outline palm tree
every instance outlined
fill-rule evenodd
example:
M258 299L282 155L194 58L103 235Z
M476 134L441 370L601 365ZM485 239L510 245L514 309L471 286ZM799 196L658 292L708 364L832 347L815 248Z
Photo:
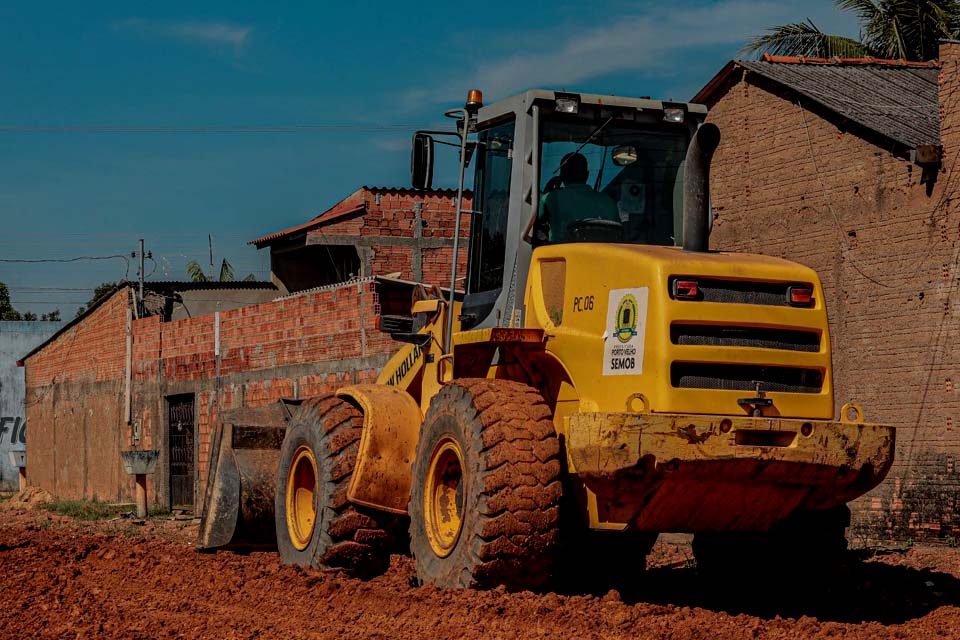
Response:
M190 261L186 266L186 270L192 282L211 282L215 281L224 282L235 281L235 275L232 266L226 259L223 259L221 265L219 276L220 277L216 279L204 272L202 268L196 260ZM256 276L251 273L242 280L246 282L256 280Z
M762 35L754 36L744 50L749 53L817 57L872 57L924 61L938 58L939 39L955 39L960 31L960 0L833 0L838 9L855 13L861 25L860 39L856 39L823 33L811 20L771 27Z

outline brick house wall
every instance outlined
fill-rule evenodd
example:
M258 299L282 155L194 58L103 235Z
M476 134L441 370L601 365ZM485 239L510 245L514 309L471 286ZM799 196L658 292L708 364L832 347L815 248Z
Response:
M112 500L129 499L135 487L124 473L118 452L129 444L130 432L124 415L125 399L126 337L131 299L130 290L125 288L118 291L89 314L82 322L66 327L38 352L28 358L25 363L26 415L31 427L28 438L27 457L28 482L63 497Z
M353 247L359 256L360 274L365 277L397 273L401 279L449 287L450 263L455 226L456 192L447 190L421 192L405 189L362 187L308 223L251 242L261 248L270 246L273 281L285 291L299 290L310 279L297 270L291 270L291 262L302 261L309 251L323 247ZM465 246L469 238L470 216L464 215L461 222L461 247ZM467 253L464 249L459 256L458 273L466 273ZM467 191L463 205L466 210L471 207L471 197Z
M174 322L161 322L159 315L131 321L132 349L131 422L128 426L124 412L127 319L132 298L129 289L121 289L99 308L27 359L28 417L31 421L29 482L62 497L130 501L134 495L134 484L123 472L119 452L131 448L160 450L158 472L149 480L150 503L169 506L168 397L193 393L195 410L196 469L195 504L199 511L206 479L212 433L219 410L261 406L285 398L298 398L330 392L349 382L372 382L398 345L377 329L379 306L378 282L368 280L307 292L270 302ZM219 321L219 356L215 343Z
M822 280L827 303L833 354L836 405L853 400L862 404L868 421L890 423L898 426L896 462L885 483L853 505L856 535L889 538L956 537L960 531L960 471L955 463L960 453L960 397L954 385L960 360L957 301L960 212L953 196L959 176L951 175L952 159L960 149L960 112L956 111L958 45L949 45L942 51L941 96L945 167L932 189L921 183L921 169L904 155L896 155L812 102L753 76L740 74L712 107L708 119L720 127L723 138L714 161L711 188L715 219L710 246L717 249L780 256L815 268Z

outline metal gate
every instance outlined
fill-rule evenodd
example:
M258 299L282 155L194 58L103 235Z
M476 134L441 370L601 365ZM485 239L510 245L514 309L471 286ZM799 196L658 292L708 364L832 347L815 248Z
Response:
M171 507L192 510L194 506L194 477L195 469L194 420L194 395L175 396L168 398L169 410L169 459Z

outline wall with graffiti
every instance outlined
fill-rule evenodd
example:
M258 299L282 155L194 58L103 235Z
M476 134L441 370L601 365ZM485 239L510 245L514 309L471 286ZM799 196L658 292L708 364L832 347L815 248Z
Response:
M17 366L17 361L28 352L51 336L62 327L65 323L40 321L26 322L16 322L0 321L0 491L17 490L18 472L11 464L9 453L12 449L22 449L26 447L27 439L27 429L24 399L25 395L24 370Z

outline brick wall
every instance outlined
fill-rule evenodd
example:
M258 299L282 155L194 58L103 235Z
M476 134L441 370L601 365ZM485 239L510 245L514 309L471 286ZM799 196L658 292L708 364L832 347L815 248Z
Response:
M720 126L723 138L715 159L711 188L716 217L711 243L714 248L780 256L815 268L823 281L831 330L837 405L853 400L862 403L868 420L899 426L896 463L886 482L854 505L856 530L863 535L904 538L956 536L960 530L960 477L954 461L960 454L960 398L954 386L960 354L957 349L957 249L960 214L952 199L955 179L942 172L931 193L920 181L921 168L867 141L810 104L797 105L797 97L763 84L761 79L740 76L712 109L708 119ZM944 59L944 130L948 161L960 146L954 95L956 55Z
M403 279L448 286L455 222L456 194L448 191L423 193L399 189L378 189L362 188L330 210L327 215L343 215L307 234L313 242L332 237L339 238L352 235L360 236L357 246L364 262L364 275L381 275L396 273ZM463 215L461 227L461 246L458 271L465 274L470 217ZM468 193L464 201L464 209L470 209L471 201ZM362 212L349 214L361 205L366 209Z
M75 498L118 500L132 495L133 483L127 481L118 453L128 442L130 434L124 414L125 389L126 337L130 293L128 289L121 289L79 323L69 328L25 362L27 420L31 426L28 439L27 456L28 481L58 495Z
M282 398L297 398L331 392L354 381L373 381L388 354L396 349L395 343L377 330L378 296L374 282L365 282L304 293L272 302L219 313L219 359L216 353L216 317L211 315L170 323L159 323L151 319L134 322L134 378L140 383L134 412L145 425L166 425L166 396L195 393L198 478L197 501L201 500L208 467L212 433L219 410L268 405ZM162 504L168 499L165 486L158 486L155 499ZM165 451L161 445L161 467L165 467Z
M267 405L278 400L328 393L351 382L372 382L397 344L376 329L380 298L374 281L365 281L301 294L271 302L219 313L219 358L216 350L217 317L212 314L165 324L155 317L132 321L132 425L128 426L124 417L126 321L130 294L124 290L27 361L31 467L30 482L61 496L127 501L133 498L133 484L123 473L118 452L131 447L131 437L140 437L134 447L160 450L159 472L150 479L151 503L169 505L167 397L194 393L197 475L196 500L202 500L213 430L219 410Z

